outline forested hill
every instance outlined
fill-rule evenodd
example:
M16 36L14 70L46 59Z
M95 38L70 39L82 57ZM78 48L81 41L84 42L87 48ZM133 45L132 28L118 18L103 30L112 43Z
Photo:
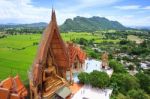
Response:
M34 34L38 33L42 33L45 28L48 24L43 22L39 22L39 23L23 24L16 24L12 23L4 24L0 24L0 32L2 32L8 34L17 34L30 33L34 33Z
M40 23L36 23L24 24L16 24L12 23L4 24L0 24L0 28L7 28L5 29L11 28L15 29L16 28L24 28L31 29L29 28L37 29L41 29L45 28L48 24L44 22L38 22Z
M107 19L103 17L99 17L93 16L95 17L87 18L78 16L76 17L72 20L73 19L66 19L66 21L60 26L60 30L63 32L74 31L78 32L79 31L85 31L89 32L90 30L90 32L100 30L113 29L122 30L127 28L120 23L116 21L112 21Z
M100 30L106 30L111 29L122 30L127 29L127 28L118 22L116 21L112 21L107 19L103 17L94 17L96 16L89 18L87 18L78 16L76 17L72 20L73 19L66 19L66 20L63 24L59 26L61 32L72 32L70 31L77 32L92 32ZM42 32L48 24L44 22L39 22L39 23L23 24L15 24L11 23L7 24L0 24L0 31L5 31L10 34L17 33L42 33Z

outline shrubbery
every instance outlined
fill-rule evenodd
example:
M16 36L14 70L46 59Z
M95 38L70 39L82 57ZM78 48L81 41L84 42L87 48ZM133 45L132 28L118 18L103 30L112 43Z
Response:
M90 75L90 83L93 87L104 88L108 86L109 82L109 77L107 73L98 71L94 70L96 71L91 72Z
M114 91L114 93L116 93L120 92L124 94L125 94L130 90L134 89L138 89L140 87L138 81L139 80L135 77L128 74L116 73L114 73L111 78L110 83L111 81L111 86L113 87Z
M150 99L149 95L144 92L143 90L137 89L138 90L132 89L134 90L129 90L127 93L127 95L121 94L123 93L117 93L119 94L115 96L111 99Z
M120 43L122 45L128 44L130 42L127 40L121 40Z
M136 75L137 79L139 80L140 86L143 90L149 94L150 94L150 76L147 74L143 73L139 73L137 74Z
M81 72L78 76L80 82L86 84L90 84L94 87L103 88L107 87L109 83L109 77L107 73L98 71L94 70L96 71L91 72L90 74L83 72Z
M93 51L89 53L89 55L91 58L98 59L99 55Z
M127 94L127 99L150 99L150 98L144 91L139 89L138 90L132 89L134 90L130 90Z
M113 67L114 72L117 73L122 73L126 72L122 64L115 60L111 60L109 63L109 65L112 69Z
M78 76L79 81L84 84L89 84L89 74L85 72L81 72Z

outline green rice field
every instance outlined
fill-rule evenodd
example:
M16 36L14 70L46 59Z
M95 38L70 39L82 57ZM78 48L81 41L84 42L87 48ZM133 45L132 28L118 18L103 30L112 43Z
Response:
M17 74L19 74L20 75L22 80L24 81L28 79L28 71L32 65L32 63L36 55L37 49L38 48L37 44L40 40L41 36L41 34L25 34L21 35L10 35L5 38L1 38L0 41L0 80L2 80L8 77L9 76L13 76ZM84 38L88 40L93 39L95 39L96 42L100 42L102 41L101 38L103 36L99 35L93 35L89 33L62 33L61 35L65 41L70 41L71 39Z

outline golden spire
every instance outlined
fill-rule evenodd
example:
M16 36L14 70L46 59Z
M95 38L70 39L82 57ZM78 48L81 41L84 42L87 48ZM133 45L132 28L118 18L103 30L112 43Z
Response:
M56 21L56 16L55 11L52 7L52 12L51 21Z

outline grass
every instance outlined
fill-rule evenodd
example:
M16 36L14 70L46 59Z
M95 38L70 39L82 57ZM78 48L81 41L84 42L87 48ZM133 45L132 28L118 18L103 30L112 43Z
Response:
M27 71L31 65L36 53L37 46L34 46L33 43L35 42L39 42L40 35L16 35L12 36L8 36L7 38L1 39L0 40L0 81L8 76L13 76L17 74L19 74L23 80L26 80L27 78Z
M134 41L138 44L143 43L141 42L145 41L137 36L133 35L128 35L127 39L131 41Z
M98 34L93 35L90 33L83 32L81 33L77 33L73 32L71 33L63 33L61 34L62 36L65 41L69 41L73 39L82 38L89 40L93 39L98 40L96 39L101 39L102 37L102 35Z
M22 80L24 81L28 79L28 75L27 72L31 66L36 54L38 46L33 44L36 42L39 42L41 37L41 34L29 34L25 35L25 34L23 35L19 35L7 36L7 38L4 38L0 39L0 80L2 80L8 77L9 76L13 76L17 74L19 74L20 75ZM63 33L61 34L64 40L65 41L69 41L73 39L82 38L84 38L88 40L93 39L98 43L104 41L100 38L102 38L102 35L98 34L93 35L88 33ZM113 40L113 42L117 42L117 40Z

